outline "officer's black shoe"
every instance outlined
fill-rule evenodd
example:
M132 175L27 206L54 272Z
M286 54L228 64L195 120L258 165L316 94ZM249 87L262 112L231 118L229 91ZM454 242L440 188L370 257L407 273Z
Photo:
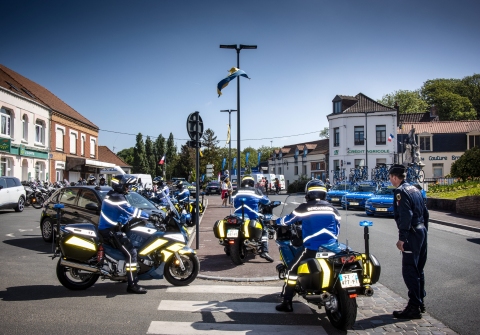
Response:
M274 259L266 252L262 252L261 254L260 252L260 257L265 259L270 262L274 262Z
M292 300L284 300L281 304L277 305L276 308L277 311L286 312L293 312Z
M426 313L426 308L423 302L420 306L420 312L422 313Z
M393 314L394 317L400 319L421 319L422 317L419 306L409 305L402 311L394 311Z
M144 287L137 285L139 284L135 284L127 287L127 292L130 293L139 294L143 294L147 293L147 291Z

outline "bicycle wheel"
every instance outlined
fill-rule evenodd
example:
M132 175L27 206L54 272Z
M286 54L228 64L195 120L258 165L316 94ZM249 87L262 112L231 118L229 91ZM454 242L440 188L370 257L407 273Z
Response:
M419 183L423 183L425 178L425 174L423 170L420 170L418 173L418 174L417 178Z

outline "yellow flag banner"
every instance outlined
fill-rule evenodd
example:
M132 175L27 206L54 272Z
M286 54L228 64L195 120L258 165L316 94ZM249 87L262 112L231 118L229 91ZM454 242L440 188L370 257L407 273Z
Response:
M229 144L230 142L230 125L227 125L228 129L227 133L227 137L226 144Z

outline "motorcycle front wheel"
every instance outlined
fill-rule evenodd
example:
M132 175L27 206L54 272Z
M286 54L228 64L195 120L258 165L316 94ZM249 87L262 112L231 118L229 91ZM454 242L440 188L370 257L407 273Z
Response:
M43 207L44 200L42 196L32 196L30 200L31 205L36 209L39 209Z
M181 254L180 257L186 270L182 270L178 261L176 257L172 256L165 264L164 271L164 276L167 281L171 284L175 286L185 286L191 283L197 276L199 271L200 265L198 258L195 254Z
M244 242L238 239L232 244L229 244L230 252L230 256L233 262L237 265L241 265L245 262L246 254L246 249L243 243Z
M357 304L355 298L350 298L348 292L342 288L338 288L336 293L338 307L336 311L332 312L327 309L326 312L328 318L333 326L338 329L343 330L347 330L352 329L356 319L357 313Z
M60 264L61 259L58 260L56 272L58 279L63 286L71 290L84 290L90 287L96 283L100 275L89 272L84 271L74 268L67 267Z

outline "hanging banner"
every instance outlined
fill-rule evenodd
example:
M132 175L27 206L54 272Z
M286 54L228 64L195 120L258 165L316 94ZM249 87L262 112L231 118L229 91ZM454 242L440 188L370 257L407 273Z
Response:
M261 153L259 150L258 155L258 167L260 165Z
M250 165L248 164L250 152L247 152L246 155L246 166Z
M226 158L223 158L222 162L222 166L221 170L223 171L226 163Z

